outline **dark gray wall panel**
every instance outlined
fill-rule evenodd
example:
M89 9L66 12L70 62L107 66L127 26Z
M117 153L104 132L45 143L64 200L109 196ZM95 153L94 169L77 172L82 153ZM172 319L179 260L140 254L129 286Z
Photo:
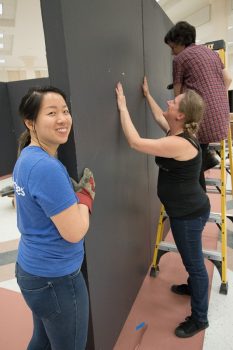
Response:
M74 139L78 173L81 174L84 167L88 166L93 170L96 181L96 198L89 232L86 238L86 250L87 270L94 334L94 348L104 350L112 349L139 289L151 261L151 237L154 232L156 211L159 206L155 191L156 180L154 162L152 167L151 159L130 149L121 130L115 96L115 84L120 80L124 85L129 109L135 124L141 136L158 136L159 134L155 126L149 121L141 88L145 65L144 48L144 33L145 11L155 10L151 0L146 1L148 8L144 8L144 0L100 0L96 1L58 0L51 1L41 0L42 12L50 78L52 82L62 82L60 71L61 62L67 65L66 69L62 68L66 88L69 92L74 126ZM147 30L155 30L154 37L161 29L162 35L169 29L159 20L159 25L154 27L154 17L150 14L151 28L148 23ZM55 44L55 26L60 25L59 45ZM156 65L157 58L153 49L153 57L148 56ZM164 15L159 9L159 17ZM152 168L153 175L148 175ZM163 90L160 85L158 93ZM171 78L164 76L165 81ZM54 18L55 13L59 18Z
M172 23L155 0L143 0L143 26L144 48L145 74L147 77L152 95L163 110L167 109L166 101L172 98L173 91L166 89L167 85L172 82L172 59L170 49L164 42L164 37L165 35L172 25ZM148 157L148 184L151 196L156 196L157 189L156 188L158 172L158 168L155 164L154 157ZM160 129L154 121L148 105L147 104L146 109L147 137L150 138L156 138L164 136L164 132ZM160 208L160 203L157 199L155 206L151 205L150 208L150 217L152 220L150 224L151 240L153 244L151 244L151 255L153 254L155 237Z
M63 25L65 35L73 117L77 159L79 172L87 165L93 169L97 185L95 205L91 227L86 240L86 254L95 343L96 349L111 349L127 316L149 264L149 239L148 216L147 157L130 150L120 128L114 90L116 82L121 80L125 86L129 107L138 130L145 135L144 103L139 86L143 72L143 53L141 1L127 2L102 0L97 2L87 1L73 1L72 6L65 1L62 1ZM121 15L124 8L124 16Z
M0 104L1 108L0 123L1 124L0 133L0 176L11 174L15 162L16 156L16 144L14 128L11 114L8 96L7 89L7 83L0 83Z

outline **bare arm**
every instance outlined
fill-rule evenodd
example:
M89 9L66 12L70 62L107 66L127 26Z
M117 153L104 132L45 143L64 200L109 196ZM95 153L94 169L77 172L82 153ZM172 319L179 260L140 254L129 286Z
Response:
M122 86L119 82L116 89L118 106L120 114L120 118L123 131L128 142L130 147L140 152L156 156L160 156L170 158L174 158L178 160L185 160L190 158L196 155L197 151L188 141L182 138L175 136L164 137L156 140L150 139L141 138L133 124L127 108L126 101L123 90Z
M142 85L144 96L145 96L150 107L152 113L155 120L162 129L163 130L166 132L169 130L169 127L167 122L163 115L163 111L162 110L150 94L148 83L146 77L144 77L143 85Z
M223 74L224 84L226 88L226 90L228 90L232 81L232 78L227 70L224 68L222 71Z
M76 203L71 206L58 214L51 217L51 219L58 230L61 236L68 242L75 243L79 241L84 237L88 230L89 226L89 210L87 206L83 204L78 204Z
M140 138L140 137L136 129L133 124L126 105L126 101L121 83L118 83L116 89L118 107L120 114L121 123L123 131L128 142L130 146L130 147L135 148L135 145L139 142Z
M150 139L140 138L131 144L131 147L140 152L146 154L168 158L173 158L177 160L188 160L197 155L197 150L186 140L180 137L176 136L167 136L169 137L164 137L157 139Z

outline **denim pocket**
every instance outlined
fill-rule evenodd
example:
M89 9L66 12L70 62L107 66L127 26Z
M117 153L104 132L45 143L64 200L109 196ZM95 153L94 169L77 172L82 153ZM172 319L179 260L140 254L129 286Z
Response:
M46 282L46 284L42 287L34 289L25 289L23 286L23 281L18 280L19 285L23 296L26 302L29 307L39 318L43 318L48 319L54 317L61 312L56 293L53 284L50 282Z

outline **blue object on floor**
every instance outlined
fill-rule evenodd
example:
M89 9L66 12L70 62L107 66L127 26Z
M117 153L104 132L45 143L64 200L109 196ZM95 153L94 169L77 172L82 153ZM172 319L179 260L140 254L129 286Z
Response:
M138 325L137 325L135 329L136 331L141 329L142 328L146 325L145 322L142 322Z

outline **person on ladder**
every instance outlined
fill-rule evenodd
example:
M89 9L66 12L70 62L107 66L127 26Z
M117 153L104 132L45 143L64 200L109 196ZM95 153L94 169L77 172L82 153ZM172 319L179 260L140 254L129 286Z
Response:
M217 52L215 52L203 45L195 45L196 35L196 28L184 21L180 21L171 28L165 36L164 41L171 49L172 55L174 55L173 64L173 80L174 96L177 96L187 89L192 89L202 96L205 103L205 111L197 135L197 137L201 145L203 162L200 180L202 186L206 190L204 171L205 171L219 164L218 159L213 155L209 149L209 143L218 142L227 139L229 126L229 105L227 92L232 80L229 74L223 64Z
M117 84L116 89L117 100L122 128L130 147L140 152L154 156L159 169L158 184L157 183L158 195L169 217L172 232L176 245L189 276L187 285L180 285L172 286L172 291L179 294L191 294L191 315L175 329L176 336L183 338L190 337L209 326L207 315L208 307L208 276L202 252L202 233L210 213L210 204L209 199L199 182L202 160L201 149L195 135L204 110L204 104L202 98L192 90L188 90L178 96L173 100L167 102L168 106L167 111L163 112L150 94L147 79L144 77L143 91L151 109L156 122L167 135L158 139L141 138L133 124L127 108L126 100L121 82Z

